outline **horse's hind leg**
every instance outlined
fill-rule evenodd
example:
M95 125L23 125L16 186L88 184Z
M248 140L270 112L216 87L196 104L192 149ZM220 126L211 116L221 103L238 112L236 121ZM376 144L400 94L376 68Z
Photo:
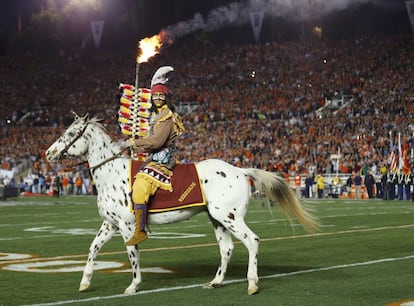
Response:
M232 241L230 232L223 227L219 224L214 224L216 222L213 222L214 225L214 229L217 241L219 244L221 258L221 262L219 266L214 279L208 283L206 283L202 288L215 288L221 286L222 283L226 274L228 264L231 258L232 253L234 246Z
M117 230L117 228L106 221L104 221L101 226L100 229L92 242L90 246L89 251L87 262L84 269L82 279L80 284L79 291L84 291L88 289L93 275L93 270L94 262L99 252L105 243L109 241Z
M259 239L250 228L246 225L244 220L242 216L232 213L230 213L224 217L218 212L215 217L213 211L211 216L218 221L232 234L244 244L248 251L249 256L247 277L248 281L248 294L252 295L258 292L258 283L257 260L259 243Z
M249 256L247 277L248 281L248 294L252 295L258 292L258 282L259 280L258 275L257 262L259 243L259 237L247 226L242 218L233 221L235 223L229 225L233 235L238 239L244 244L248 251Z

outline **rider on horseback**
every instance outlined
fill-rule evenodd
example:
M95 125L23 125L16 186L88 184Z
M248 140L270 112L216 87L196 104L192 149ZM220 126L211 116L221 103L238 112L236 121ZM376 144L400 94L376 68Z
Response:
M183 124L173 105L170 104L167 100L168 89L166 85L168 79L165 75L174 69L169 66L165 66L158 69L154 75L151 84L151 90L152 112L150 135L148 137L136 139L131 138L126 141L126 147L133 147L136 151L149 153L149 157L146 161L144 165L136 175L132 190L132 198L134 211L136 220L135 231L132 237L124 244L129 245L135 245L147 239L145 228L147 216L148 204L150 197L154 195L159 188L166 190L172 191L171 179L173 168L175 164L175 139L185 131Z

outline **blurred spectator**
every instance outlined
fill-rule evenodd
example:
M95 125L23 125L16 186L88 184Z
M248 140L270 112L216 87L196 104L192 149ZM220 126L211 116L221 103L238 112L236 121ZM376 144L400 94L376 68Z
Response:
M319 199L323 198L324 196L324 179L323 175L318 173L315 177L315 183L317 191L317 195Z
M367 174L364 179L364 185L365 185L369 200L373 198L373 187L375 183L375 179L373 175L372 174L372 170L369 169Z

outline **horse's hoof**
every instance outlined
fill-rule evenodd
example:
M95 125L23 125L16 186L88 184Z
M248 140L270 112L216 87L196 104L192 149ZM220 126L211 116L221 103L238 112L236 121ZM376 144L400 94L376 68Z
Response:
M129 288L129 287L125 289L124 294L129 295L135 294L137 292L135 288Z
M248 289L248 295L253 295L257 293L258 293L259 289L259 287L255 285L249 288Z
M90 284L80 284L79 291L82 292L87 290L90 286Z
M222 286L221 284L213 283L207 283L203 285L203 289L211 289L218 288Z

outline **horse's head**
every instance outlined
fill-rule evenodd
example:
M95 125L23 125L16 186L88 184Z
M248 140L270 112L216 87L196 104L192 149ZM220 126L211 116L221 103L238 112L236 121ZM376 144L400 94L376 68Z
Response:
M60 160L66 156L80 156L86 153L88 149L88 142L84 135L86 129L87 129L89 122L88 114L82 117L75 114L75 118L74 121L58 140L55 141L46 151L46 158L51 162L56 162Z

